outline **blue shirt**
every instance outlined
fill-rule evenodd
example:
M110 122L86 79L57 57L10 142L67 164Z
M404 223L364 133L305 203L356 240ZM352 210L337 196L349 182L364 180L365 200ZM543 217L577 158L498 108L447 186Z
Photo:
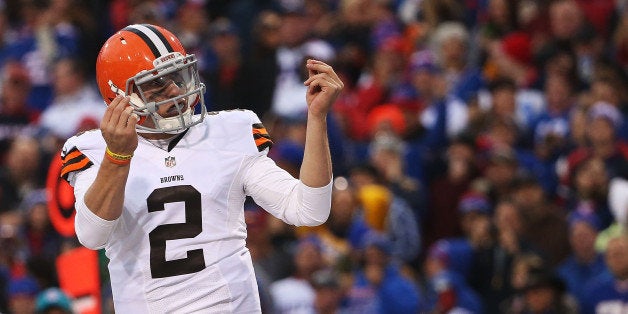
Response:
M454 292L456 303L454 307L459 309L463 309L472 313L484 313L482 301L476 291L472 289L458 273L450 271L442 271L429 280L428 303L428 308L433 309L437 306L439 294L447 290Z
M607 268L602 255L598 253L593 262L587 264L583 264L577 261L573 255L571 256L557 268L557 273L565 283L569 292L580 301L583 297L582 293L586 283L606 272Z
M583 314L606 313L628 313L628 280L621 282L617 280L609 273L605 271L605 273L595 278L587 284L583 291L584 295L581 308Z
M371 313L383 314L388 313L392 314L401 313L419 313L420 307L420 293L415 284L401 275L397 267L389 264L384 271L384 277L381 283L378 287L374 287L366 278L364 271L360 270L355 273L354 283L348 294L345 307L346 311L352 313L370 314Z

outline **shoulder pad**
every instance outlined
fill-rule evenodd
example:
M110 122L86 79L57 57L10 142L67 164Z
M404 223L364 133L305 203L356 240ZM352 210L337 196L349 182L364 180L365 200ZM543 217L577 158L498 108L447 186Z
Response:
M95 161L99 161L101 158L97 157L102 155L106 146L104 140L101 135L100 130L92 130L77 135L70 138L64 144L61 154L62 164L61 175L64 179L68 180L68 175L72 172L85 170L93 165Z

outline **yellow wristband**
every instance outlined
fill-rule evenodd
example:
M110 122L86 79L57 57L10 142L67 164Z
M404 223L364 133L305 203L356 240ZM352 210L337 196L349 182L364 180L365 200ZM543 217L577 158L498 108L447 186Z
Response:
M131 161L131 159L117 159L108 154L105 154L106 159L115 164L118 165L124 166L125 165L129 165Z
M129 160L133 157L133 154L127 155L118 154L113 152L107 147L106 148L106 154L113 159L124 161Z

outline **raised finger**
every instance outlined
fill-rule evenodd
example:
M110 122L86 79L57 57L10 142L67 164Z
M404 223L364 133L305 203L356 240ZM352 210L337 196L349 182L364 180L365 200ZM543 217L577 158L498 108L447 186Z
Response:
M101 121L103 122L100 124L107 124L111 118L111 117L113 113L113 109L115 108L122 98L122 96L118 95L117 95L107 106L106 110Z
M307 80L304 84L307 86L315 87L317 86L322 88L323 87L330 87L334 89L338 89L342 86L339 83L332 79L327 75L317 75Z
M308 62L306 65L308 69L308 71L315 71L319 73L324 73L330 76L332 80L337 81L335 82L341 83L340 79L331 66L323 62L316 60L310 59L312 60L308 60Z
M130 108L129 103L129 98L130 97L126 96L121 99L119 103L117 103L115 107L113 107L111 118L109 122L110 127L115 128L117 128L120 124L121 119L123 123L126 123L126 119L128 118L128 115L123 118L122 116L126 109L126 108Z
M325 76L327 74L323 73L317 73L319 74L312 75L309 77L307 79L304 83L305 86L310 85L313 81L321 78Z
M133 109L130 105L124 108L124 110L120 113L120 117L117 123L116 128L119 129L125 129L128 124L130 117L132 113Z
M139 121L139 116L135 113L131 113L128 120L127 119L127 123L125 127L126 129L126 131L130 132L131 130L135 130L135 127L136 125Z
M304 85L308 85L313 81L317 79L322 79L326 80L330 82L334 82L334 84L342 85L341 80L337 77L333 71L330 72L332 73L323 72L319 72L319 73L309 77L304 83Z
M308 72L308 77L311 77L319 73L319 72L315 70L310 67L307 66L307 62L306 64L306 68ZM308 62L309 64L309 61Z
M329 73L331 70L331 66L330 66L323 62L316 60L310 59L306 64L307 70L311 73Z

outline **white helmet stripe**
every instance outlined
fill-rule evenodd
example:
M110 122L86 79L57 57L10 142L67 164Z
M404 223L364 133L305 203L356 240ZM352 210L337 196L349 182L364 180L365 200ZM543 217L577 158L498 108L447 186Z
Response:
M129 26L124 29L131 31L135 33L144 39L154 53L156 57L162 56L172 52L172 48L168 49L168 48L162 39L164 37L158 35L154 30L146 26L139 24L135 24Z

